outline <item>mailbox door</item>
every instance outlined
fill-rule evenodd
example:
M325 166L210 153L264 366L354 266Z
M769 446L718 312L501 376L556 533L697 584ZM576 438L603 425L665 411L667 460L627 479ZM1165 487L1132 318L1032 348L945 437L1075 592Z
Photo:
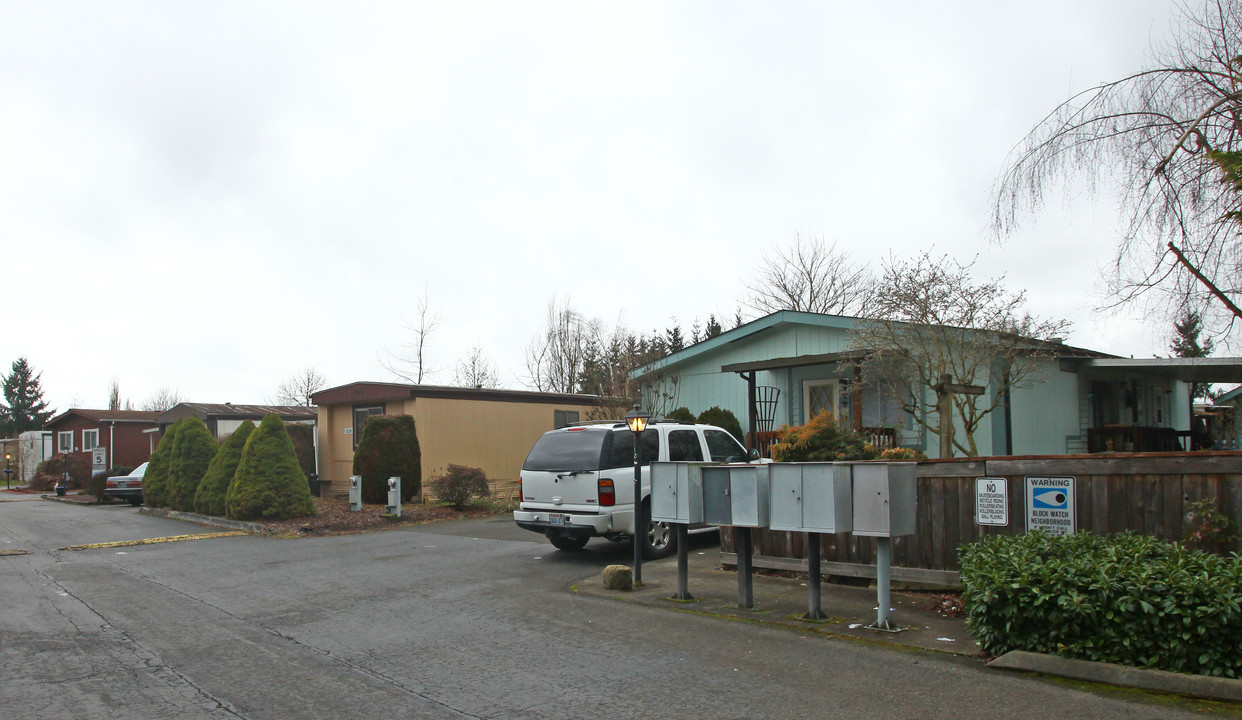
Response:
M893 463L889 467L890 532L892 536L902 536L916 534L917 463Z
M729 467L707 467L702 470L704 522L712 525L729 526L733 524Z
M696 464L686 465L684 478L679 476L679 484L677 500L678 505L677 510L682 522L693 524L704 523L702 475L702 465Z
M854 534L866 536L890 537L889 514L889 490L887 466L883 464L856 463L852 465L854 510Z
M802 475L803 497L803 528L809 532L832 533L845 532L852 530L852 496L848 472L843 474L830 463L817 463L804 465Z
M770 466L770 498L771 510L770 527L775 530L796 531L803 531L803 465L788 463L780 463Z
M679 488L683 468L679 467L680 463L666 462L652 462L650 471L651 493L651 506L652 520L658 522L681 522L679 512Z

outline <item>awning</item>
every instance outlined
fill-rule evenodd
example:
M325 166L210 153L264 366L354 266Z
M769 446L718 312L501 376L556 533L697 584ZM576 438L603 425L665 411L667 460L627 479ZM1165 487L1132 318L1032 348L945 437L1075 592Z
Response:
M792 357L731 364L722 366L721 371L738 373L828 364L839 362L861 360L870 353L865 350L852 350L840 352L812 355L804 355Z
M1242 383L1242 358L1153 358L1137 359L1115 358L1097 358L1083 361L1081 367L1093 369L1146 372L1161 375L1188 382L1205 383Z

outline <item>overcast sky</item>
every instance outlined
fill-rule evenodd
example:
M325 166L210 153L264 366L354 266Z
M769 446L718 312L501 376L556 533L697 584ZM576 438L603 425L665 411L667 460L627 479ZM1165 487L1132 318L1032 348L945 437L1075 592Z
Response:
M56 408L105 407L111 379L136 406L164 386L193 401L252 403L271 401L280 382L312 366L333 386L361 380L396 380L379 361L405 344L423 292L444 319L427 343L437 382L451 383L454 365L475 345L494 361L505 387L523 388L522 348L541 329L548 300L558 297L587 315L642 332L734 314L763 254L802 233L818 235L871 263L928 249L978 261L979 278L1005 273L1010 289L1027 289L1033 314L1074 320L1070 343L1123 355L1166 354L1170 329L1132 318L1092 316L1100 266L1109 259L1119 230L1108 197L1057 202L1002 246L988 236L989 191L1009 151L1039 119L1073 92L1139 69L1165 34L1176 9L1172 0L1086 0L899 2L317 2L0 2L0 259L9 311L0 343L0 367L24 355L41 374L45 396Z

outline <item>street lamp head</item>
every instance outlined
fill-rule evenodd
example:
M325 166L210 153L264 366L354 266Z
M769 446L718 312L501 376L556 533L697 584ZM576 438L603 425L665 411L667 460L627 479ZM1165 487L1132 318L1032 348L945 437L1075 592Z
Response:
M651 415L642 411L640 403L635 403L634 410L625 415L625 421L631 431L635 433L642 433L646 428Z

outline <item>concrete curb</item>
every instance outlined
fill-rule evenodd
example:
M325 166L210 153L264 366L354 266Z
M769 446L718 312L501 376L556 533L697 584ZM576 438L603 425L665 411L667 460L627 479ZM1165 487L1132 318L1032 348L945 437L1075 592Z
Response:
M1098 662L1064 658L1052 655L1020 651L1012 651L989 662L988 667L1006 670L1026 671L1125 687L1160 691L1216 700L1242 701L1242 680L1176 673L1162 670L1143 669Z
M162 508L139 507L137 512L157 517L193 522L199 524L221 527L253 533L262 533L266 530L262 525L243 521L239 521L187 512L176 511Z

